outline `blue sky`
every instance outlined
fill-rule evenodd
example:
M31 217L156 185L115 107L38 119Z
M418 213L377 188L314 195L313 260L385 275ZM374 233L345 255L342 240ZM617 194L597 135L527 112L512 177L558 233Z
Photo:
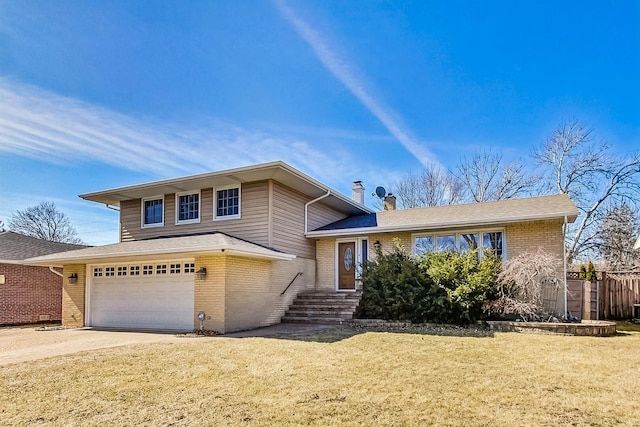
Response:
M52 200L70 217L85 243L104 244L117 241L117 213L78 198L78 194L149 181L281 159L348 195L353 180L363 180L367 190L390 185L406 173L434 163L450 169L463 157L483 147L502 154L506 159L525 158L564 120L578 119L592 127L596 135L610 142L617 153L624 154L640 149L640 2L636 1L294 1L61 1L1 0L0 5L0 219L43 200Z

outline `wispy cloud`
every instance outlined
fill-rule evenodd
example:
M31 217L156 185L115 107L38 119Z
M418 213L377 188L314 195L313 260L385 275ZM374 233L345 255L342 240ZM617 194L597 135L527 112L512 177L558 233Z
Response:
M321 179L327 176L327 171L332 171L331 176L352 174L352 154L341 150L338 144L330 147L317 145L300 137L275 135L257 130L250 130L231 124L209 119L195 127L185 127L178 124L136 119L93 104L66 97L12 80L0 78L0 151L54 163L62 163L71 156L102 163L125 169L147 172L158 177L167 177L276 160L283 160Z
M438 163L435 156L425 147L415 140L408 130L404 128L394 112L372 96L365 87L364 80L354 71L352 67L331 48L319 32L296 14L294 10L287 5L284 0L273 0L282 15L293 27L296 31L311 47L322 64L340 81L344 84L347 88L388 130L423 166L428 167Z
M364 165L359 153L346 150L340 142L346 137L353 138L358 136L333 129L328 131L335 138L327 138L327 134L311 135L312 140L299 135L306 133L298 129L288 135L286 131L273 132L245 128L210 118L188 126L151 119L138 119L86 102L66 97L10 79L0 78L0 153L5 152L53 163L63 164L71 157L111 165L123 169L146 172L159 179L277 160L283 160L329 185L342 186L356 179L387 180L395 173L373 164ZM355 177L353 164L361 164Z

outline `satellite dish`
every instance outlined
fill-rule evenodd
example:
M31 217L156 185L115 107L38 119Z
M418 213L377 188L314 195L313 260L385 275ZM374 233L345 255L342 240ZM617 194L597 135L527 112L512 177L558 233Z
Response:
M377 188L376 186L375 192L379 199L380 198L384 198L386 194L386 191L384 187L380 186L378 186Z

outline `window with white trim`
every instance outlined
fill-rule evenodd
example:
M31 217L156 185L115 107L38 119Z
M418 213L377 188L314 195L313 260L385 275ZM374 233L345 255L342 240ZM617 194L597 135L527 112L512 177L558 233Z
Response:
M154 267L154 265L143 265L143 275L153 275Z
M102 277L103 275L103 271L102 267L94 267L93 270L93 277Z
M193 263L184 263L184 273L194 273L195 271L195 264Z
M118 266L117 269L117 276L126 276L127 274L127 266Z
M232 187L215 189L214 206L214 220L225 219L233 219L240 218L240 205L241 207L240 199L241 193L240 186L236 186Z
M142 228L146 228L163 226L164 222L164 199L163 195L158 197L142 198Z
M183 224L196 223L200 222L200 192L176 193L176 224Z
M170 264L170 268L169 270L170 274L180 274L181 270L181 264L179 263L175 263L177 264Z
M452 251L465 252L478 249L479 256L482 256L482 251L490 251L500 258L504 257L504 230L474 230L455 233L422 233L413 235L413 254L420 256L427 252L442 251Z
M115 276L115 267L105 267L105 277L111 277Z
M129 267L129 275L132 276L139 276L140 274L140 266L138 265L133 265Z

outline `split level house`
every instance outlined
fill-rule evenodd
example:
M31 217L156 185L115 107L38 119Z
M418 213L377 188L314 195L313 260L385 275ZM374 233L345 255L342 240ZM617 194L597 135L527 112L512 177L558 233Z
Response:
M385 210L377 212L364 205L365 189L359 181L354 182L352 197L347 197L281 161L118 188L80 195L83 199L120 209L120 243L33 258L30 264L63 268L62 321L64 325L142 329L187 330L201 329L225 333L279 323L294 302L312 293L347 298L358 294L360 265L375 256L376 250L391 251L397 243L416 252L429 250L485 248L506 259L542 247L561 258L563 254L563 224L574 221L579 212L567 195L559 195L463 205L396 210L393 195L385 199Z

